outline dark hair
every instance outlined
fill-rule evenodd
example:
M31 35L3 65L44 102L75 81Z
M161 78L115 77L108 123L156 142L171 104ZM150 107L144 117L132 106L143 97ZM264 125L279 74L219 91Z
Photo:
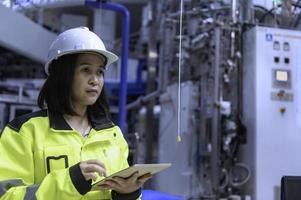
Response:
M76 62L79 54L69 54L63 56L58 59L54 60L49 67L49 75L44 84L39 94L38 99L38 106L43 110L46 106L49 111L61 114L77 115L74 109L71 96L72 86L75 69ZM88 106L87 112L95 117L104 116L110 118L109 106L105 92L104 87L99 97L96 102L92 105Z

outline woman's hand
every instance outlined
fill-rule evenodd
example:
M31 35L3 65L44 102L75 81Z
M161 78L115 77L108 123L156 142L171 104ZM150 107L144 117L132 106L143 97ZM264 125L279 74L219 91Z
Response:
M116 191L117 193L124 194L131 193L137 190L148 180L152 177L150 174L146 174L142 176L140 176L139 178L138 173L134 173L133 175L128 178L114 177L110 180L105 181L102 185L99 186L100 189L110 189Z
M91 180L96 181L97 177L96 173L97 173L101 176L106 176L106 170L104 164L98 160L89 160L85 161L82 161L79 166L80 166L81 171L83 175L87 181L93 179Z

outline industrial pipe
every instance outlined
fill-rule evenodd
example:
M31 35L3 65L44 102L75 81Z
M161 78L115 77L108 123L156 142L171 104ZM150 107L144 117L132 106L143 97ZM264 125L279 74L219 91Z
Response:
M126 110L127 88L127 71L128 67L127 63L128 59L128 53L129 37L130 19L130 15L128 9L122 5L114 3L104 3L88 0L84 3L88 6L95 8L109 10L119 12L123 15L122 28L122 45L121 66L121 70L120 79L121 77L119 88L119 95L120 99L119 104L119 108L118 123L123 133L126 133L125 126L126 114Z

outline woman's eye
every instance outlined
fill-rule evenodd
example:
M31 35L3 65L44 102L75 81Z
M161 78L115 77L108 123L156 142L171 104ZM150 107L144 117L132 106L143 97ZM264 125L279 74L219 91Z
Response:
M100 76L103 76L104 72L103 71L99 71L96 73Z
M83 70L81 71L85 72L89 72L89 69L86 67L85 67L81 69Z

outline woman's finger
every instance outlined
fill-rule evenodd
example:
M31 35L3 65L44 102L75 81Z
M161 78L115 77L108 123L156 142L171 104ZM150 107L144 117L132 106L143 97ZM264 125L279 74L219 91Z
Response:
M117 182L119 185L123 185L127 183L127 179L126 179L119 177L113 177L113 179L112 177L113 181Z
M95 159L91 159L93 160L87 160L86 163L89 164L94 164L100 166L105 169L106 169L104 164L100 161Z
M106 176L106 172L105 169L100 166L93 164L87 164L83 169L83 171L87 173L92 172L96 172L101 176Z
M79 166L80 166L81 171L86 180L91 180L91 179L95 181L97 178L96 172L97 173L101 176L106 177L106 171L103 163L97 160L88 160L86 161L82 161Z
M103 183L104 184L108 186L112 189L122 188L124 185L120 184L116 181L112 180L108 180Z
M138 172L135 172L128 180L131 184L135 184L137 181L139 177Z
M138 178L138 180L137 180L140 184L141 185L147 181L148 180L152 178L152 175L148 174L146 175L144 175Z
M93 172L89 172L91 173L83 173L84 178L85 176L85 180L88 180L86 181L91 180L96 181L97 179L97 177L95 173Z

